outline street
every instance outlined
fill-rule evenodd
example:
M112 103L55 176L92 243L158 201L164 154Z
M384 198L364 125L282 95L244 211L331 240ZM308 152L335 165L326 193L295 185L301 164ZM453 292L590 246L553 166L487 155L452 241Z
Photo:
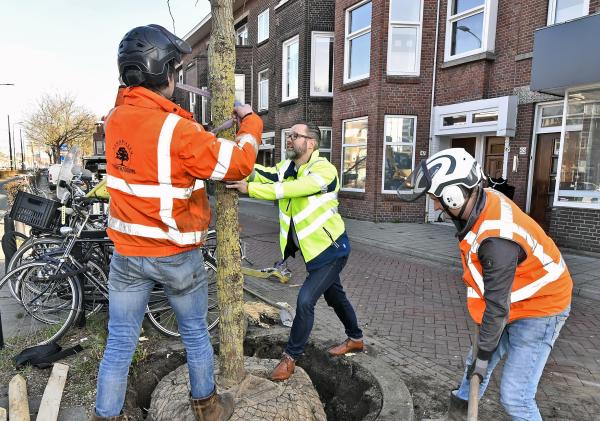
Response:
M384 358L407 385L413 396L416 414L434 418L444 411L449 391L457 387L463 370L463 360L470 348L472 323L466 309L465 290L460 271L453 267L376 248L353 241L350 259L342 274L342 282L355 308L368 343L374 340L373 358ZM537 394L538 403L544 419L569 420L594 420L600 412L600 311L597 301L581 297L574 297L570 316L560 334L545 369ZM260 268L271 264L279 257L278 225L243 210L246 204L242 203L240 221L243 239L248 243L247 254ZM278 300L285 299L294 306L298 288L306 274L302 260L297 258L288 261L293 274L293 287L253 280L252 288L263 288L262 293ZM339 340L344 338L343 329L335 314L321 298L317 307L314 336ZM499 402L500 365L495 371L483 401L485 419L502 419L503 412Z

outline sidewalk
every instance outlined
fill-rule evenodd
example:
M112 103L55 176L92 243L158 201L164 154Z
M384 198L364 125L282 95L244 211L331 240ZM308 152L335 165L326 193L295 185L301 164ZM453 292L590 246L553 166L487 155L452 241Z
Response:
M344 218L348 235L352 241L357 242L389 252L416 257L460 269L462 267L454 227L442 224L392 223L377 223ZM574 295L596 300L600 300L600 253L580 252L570 249L560 249L574 281ZM278 207L269 202L243 198L240 202L240 213L271 221L278 221Z

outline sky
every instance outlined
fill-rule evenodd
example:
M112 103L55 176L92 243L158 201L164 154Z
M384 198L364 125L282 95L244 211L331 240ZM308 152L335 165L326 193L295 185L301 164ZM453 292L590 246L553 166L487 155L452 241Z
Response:
M36 108L37 101L45 94L70 94L75 97L77 104L86 108L99 117L106 114L113 105L118 85L117 48L119 42L127 31L137 26L155 23L173 31L173 23L167 5L167 0L106 0L102 1L80 0L1 0L0 5L0 84L13 82L16 86L0 86L0 151L8 154L8 114L12 125L23 120ZM183 38L210 10L209 0L169 0L175 23L175 34ZM19 140L19 125L14 125L14 133ZM17 141L16 150L21 151Z

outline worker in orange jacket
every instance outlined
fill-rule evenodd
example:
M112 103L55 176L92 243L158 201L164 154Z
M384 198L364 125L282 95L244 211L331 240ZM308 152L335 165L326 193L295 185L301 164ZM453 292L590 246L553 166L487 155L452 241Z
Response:
M467 292L467 307L472 318L479 327L476 356L469 352L461 386L451 393L448 420L461 420L466 418L470 378L475 374L481 381L479 396L483 395L493 370L500 360L506 356L500 387L500 401L513 420L542 421L535 399L537 387L549 354L569 313L573 286L571 277L558 248L538 224L502 193L482 187L484 175L478 162L461 147L440 151L421 163L404 185L411 190L399 191L400 199L412 201L426 194L432 199L436 210L443 210L456 225Z
M109 336L98 374L96 408L93 420L126 420L122 413L129 367L139 337L141 325L150 294L158 283L162 286L177 317L179 331L186 349L191 388L190 397L192 408L197 420L224 421L233 413L233 397L229 394L216 395L213 368L213 352L207 329L207 276L200 247L205 240L210 219L210 210L203 180L233 181L243 179L252 172L262 133L262 121L247 104L235 106L233 111L240 124L235 141L218 139L193 120L192 114L168 100L174 93L177 67L181 65L182 55L192 52L188 44L157 24L134 28L128 32L119 45L118 61L121 80L126 86L117 105L107 116L105 125L107 166L107 184L111 197L108 235L115 243L115 251L111 261L109 281Z

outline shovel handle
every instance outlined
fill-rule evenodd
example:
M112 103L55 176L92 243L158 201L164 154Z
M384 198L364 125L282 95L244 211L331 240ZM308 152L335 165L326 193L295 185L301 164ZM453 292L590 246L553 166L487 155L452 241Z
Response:
M479 392L480 384L480 379L478 375L473 375L470 380L469 396L467 417L467 421L477 421L478 417Z
M480 386L480 377L477 375L472 375L470 380L469 395L468 407L467 416L467 421L477 421L478 417L479 392ZM477 357L479 329L476 326L475 331L472 352L472 356L474 362Z

